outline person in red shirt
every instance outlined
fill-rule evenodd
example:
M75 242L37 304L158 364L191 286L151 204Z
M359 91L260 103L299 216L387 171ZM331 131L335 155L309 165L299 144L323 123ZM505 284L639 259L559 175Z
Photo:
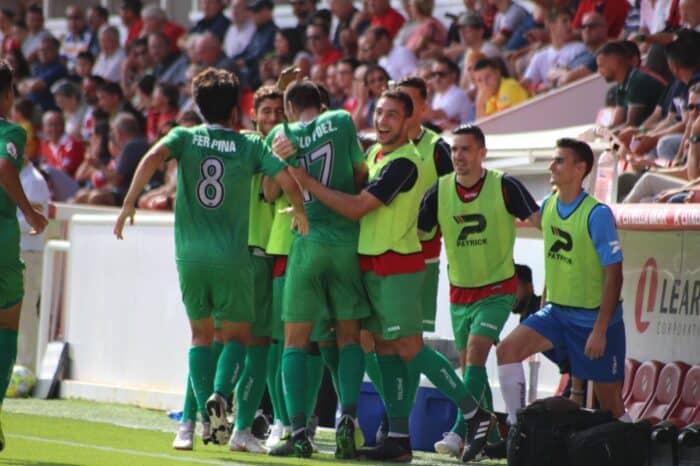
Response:
M141 0L122 0L119 13L123 24L127 30L127 35L125 45L136 39L140 36L144 24L141 16L141 12L143 5Z
M371 26L381 26L388 30L392 37L394 38L405 22L405 18L398 12L390 6L389 0L368 0L368 8L371 15Z
M149 5L143 9L142 15L143 21L143 27L140 36L145 38L150 34L158 32L164 34L168 39L171 53L177 53L180 51L178 47L178 41L186 31L183 27L174 22L168 20L167 13L161 8L156 5Z
M580 30L582 21L585 14L595 9L602 13L606 20L608 28L608 37L612 39L618 38L623 30L628 13L631 7L630 3L626 0L608 0L604 1L598 0L583 0L579 3L572 25L575 30Z
M146 117L147 138L149 143L155 143L158 137L159 131L163 124L171 120L175 120L178 114L179 90L177 86L161 82L155 85L152 96L151 104Z
M306 36L306 41L307 49L312 53L314 60L314 64L319 65L331 65L338 61L341 57L341 52L334 47L330 41L329 34L329 28L327 23L323 21L315 21L307 27Z
M38 155L46 164L62 170L72 177L83 160L85 152L85 147L80 141L65 133L65 122L62 113L55 111L49 111L44 114L42 119L43 131L45 136L41 142Z

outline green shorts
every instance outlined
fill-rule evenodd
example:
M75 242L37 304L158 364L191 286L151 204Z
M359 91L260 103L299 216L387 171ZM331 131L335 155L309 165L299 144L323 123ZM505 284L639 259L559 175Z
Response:
M370 312L359 269L359 262L355 246L325 244L312 241L296 236L293 241L290 251L286 274L287 278L284 291L282 320L286 322L309 322L323 319L336 320L356 320L369 316Z
M24 284L23 277L24 265L20 260L14 265L0 266L0 310L12 307L21 302L24 295Z
M381 334L385 340L394 340L402 337L422 334L422 309L420 296L424 278L424 271L419 272L380 276L372 272L364 272L363 280L369 299L372 310L372 315L364 321L364 327L373 333Z
M423 314L422 325L423 331L432 332L435 330L435 323L437 308L438 280L439 278L439 261L426 263L424 283L422 289L422 316Z
M253 322L253 277L250 264L235 266L212 265L203 263L191 262L178 262L177 266L183 302L190 320L200 320L212 317L221 321L234 322Z
M451 304L450 308L452 325L455 338L455 344L458 350L466 349L469 335L480 335L492 339L495 345L499 340L500 333L512 310L515 300L515 294L503 294L490 296L470 304Z
M270 256L264 256L251 253L251 261L252 265L254 286L253 293L254 318L251 330L251 335L255 337L270 337L272 334L272 303L273 299L272 294L272 272L274 264L274 258Z
M272 312L271 333L271 337L276 340L283 343L284 341L284 324L282 320L282 309L283 295L286 279L286 275L282 275L273 278L272 283Z
M336 341L336 334L334 320L322 319L316 322L313 328L311 333L310 340L314 342L321 342Z

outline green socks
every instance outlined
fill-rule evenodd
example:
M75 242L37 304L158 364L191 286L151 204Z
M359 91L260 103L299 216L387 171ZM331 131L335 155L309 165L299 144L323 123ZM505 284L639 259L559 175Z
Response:
M426 375L436 388L453 401L462 411L464 415L469 416L473 415L478 406L475 399L471 396L465 385L459 378L445 357L439 353L428 347L424 346L409 363L409 370L415 370Z
M365 369L376 390L383 400L384 399L382 377L376 352L372 351L365 354Z
M279 404L279 399L277 379L279 372L281 356L281 346L279 342L273 341L270 345L268 355L266 370L266 382L269 395L273 410L274 421L281 420L281 408Z
M466 366L464 374L464 381L469 391L479 403L479 406L489 411L493 411L493 407L492 396L487 373L485 367L473 366ZM488 440L490 444L497 443L500 439L500 434L497 429L491 429Z
M217 363L214 384L214 391L226 398L231 394L237 381L243 370L246 354L246 347L238 341L230 341L224 345Z
M0 331L0 407L4 400L11 378L17 354L18 331L2 328Z
M309 354L307 352L307 377L308 375L306 393L306 406L305 413L307 422L314 413L318 397L319 390L322 383L324 364L321 355Z
M186 386L184 403L183 408L183 414L180 422L184 423L188 421L196 422L197 416L197 404L189 374L188 374Z
M384 394L384 400L389 421L390 428L390 432L396 434L404 434L408 435L408 420L412 406L413 395L407 393L408 385L408 372L407 367L403 361L396 355L383 355L377 357L378 363L381 370L382 382Z
M235 426L237 430L242 430L251 427L254 417L263 395L265 387L265 381L268 351L268 345L262 346L252 346L248 348L245 360L245 367L236 388L236 398L237 402L236 421Z
M190 348L188 357L189 361L189 377L196 400L197 406L200 413L203 417L206 417L206 410L205 405L208 398L213 393L213 373L212 348L208 346L194 346Z
M338 392L341 403L342 414L346 414L356 418L357 412L357 406L362 382L365 370L365 358L361 347L357 344L349 344L340 349L338 370L339 376L339 387Z
M310 384L307 361L307 354L305 350L300 348L285 348L282 357L282 375L284 391L284 396L287 406L287 413L292 422L292 431L295 432L306 427L306 411L308 402L307 397L307 384Z
M338 369L339 369L339 351L337 345L333 344L334 345L323 346L319 345L319 349L323 362L328 369L332 379L333 385L339 400L341 400Z

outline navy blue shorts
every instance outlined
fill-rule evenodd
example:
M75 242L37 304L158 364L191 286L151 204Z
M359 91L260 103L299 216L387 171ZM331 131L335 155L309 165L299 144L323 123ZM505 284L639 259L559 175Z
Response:
M609 326L606 335L606 343L604 355L600 358L593 360L587 357L584 353L586 342L592 330L592 326L583 326L573 313L595 311L571 310L566 310L547 304L544 308L525 319L522 323L547 339L553 344L557 355L565 354L568 358L571 368L571 373L574 377L601 382L611 382L622 381L624 377L624 363L626 355L626 342L624 322L620 320Z

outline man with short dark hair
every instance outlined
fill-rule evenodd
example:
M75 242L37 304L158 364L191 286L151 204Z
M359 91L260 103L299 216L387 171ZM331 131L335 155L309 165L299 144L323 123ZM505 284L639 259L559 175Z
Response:
M259 86L259 77L258 62L264 55L273 50L274 46L274 39L278 28L273 19L273 9L274 5L271 0L249 0L246 7L251 11L253 20L256 26L256 30L249 43L242 52L233 57L237 69L237 73L243 85L253 89Z
M529 96L528 92L514 78L503 77L502 72L502 67L498 60L493 58L485 58L477 61L474 65L473 70L477 92L475 100L476 114L477 119L485 117L519 104L527 100Z
M114 228L115 236L120 240L126 220L133 222L136 201L148 181L163 163L172 156L179 164L175 225L176 258L182 295L192 331L192 346L189 353L189 372L200 415L210 422L212 439L215 443L224 444L229 441L230 431L226 417L227 397L232 391L243 367L253 316L253 283L248 246L249 210L251 178L254 173L262 171L280 184L293 204L294 225L304 234L308 231L301 192L285 169L285 164L273 156L268 147L258 136L241 134L232 130L238 108L239 86L236 77L228 71L209 68L195 76L192 84L194 99L207 124L189 128L177 127L149 150L139 165ZM220 322L223 347L214 371L211 347L214 334L214 317Z
M457 86L459 75L459 68L453 61L446 57L437 57L433 62L430 73L434 94L431 103L431 109L426 112L424 119L428 120L442 130L446 130L467 122L472 119L473 104L463 90Z
M315 20L306 27L306 40L307 48L311 53L313 57L315 65L323 65L328 66L333 64L341 58L341 52L334 47L330 41L329 34L329 27L323 20Z
M30 5L25 14L25 22L27 26L27 35L21 46L22 53L30 64L36 62L38 58L38 50L41 45L43 37L47 35L52 35L44 28L44 15L42 7L37 4Z
M84 11L79 5L71 5L66 8L67 32L62 38L61 41L60 55L66 59L69 71L73 71L78 53L88 50L90 39L90 32L86 25Z
M545 251L545 278L547 303L544 308L527 318L500 343L497 348L499 378L510 424L516 423L516 411L524 407L525 380L522 361L533 354L553 349L558 350L565 348L571 365L572 377L594 381L594 388L602 409L610 410L615 418L625 421L631 420L625 410L621 395L625 356L625 330L620 299L622 283L622 253L611 209L586 193L582 187L583 180L590 172L594 162L593 152L587 144L577 140L564 138L559 140L550 166L551 182L558 190L544 199L541 208L541 220Z
M47 110L55 108L55 102L50 90L51 86L57 81L67 76L67 71L60 59L59 53L60 43L57 39L50 35L44 35L41 39L39 49L37 50L38 58L37 62L32 68L31 77L19 83L19 92L35 103L41 106L42 110Z
M141 31L143 27L143 20L141 16L141 13L143 6L142 0L122 0L120 6L119 13L122 23L127 30L127 36L125 41L125 45L136 39L141 35Z
M223 14L224 5L222 0L200 0L199 3L204 16L190 29L189 33L202 34L206 32L210 32L216 36L220 42L223 42L226 32L231 24L231 20Z

